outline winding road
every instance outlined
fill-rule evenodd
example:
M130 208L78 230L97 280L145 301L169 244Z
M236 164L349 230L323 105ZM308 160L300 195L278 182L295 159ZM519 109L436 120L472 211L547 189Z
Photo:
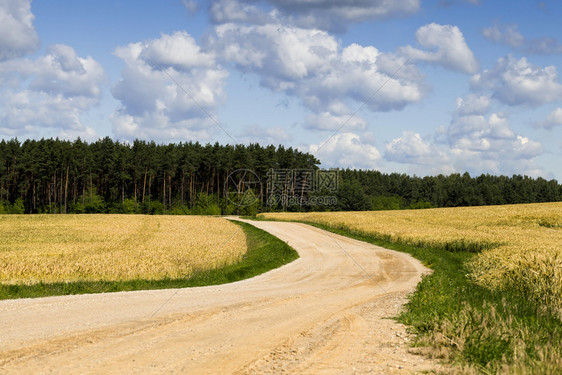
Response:
M408 352L408 337L403 326L386 317L396 315L427 269L418 261L408 255L333 234L304 224L279 222L246 221L284 240L300 253L300 258L289 264L251 279L225 285L194 288L112 293L0 301L0 374L98 374L275 374L279 373L316 374L411 373L436 368L434 362Z

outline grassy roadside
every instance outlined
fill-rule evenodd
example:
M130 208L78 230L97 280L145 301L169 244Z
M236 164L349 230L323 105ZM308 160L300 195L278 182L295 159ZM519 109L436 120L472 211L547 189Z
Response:
M453 369L455 373L476 374L559 374L562 367L562 322L552 313L526 298L514 289L510 290L495 291L478 285L469 278L467 264L477 254L471 249L452 251L428 247L419 247L393 242L361 233L356 233L344 228L335 228L308 222L304 223L390 249L408 253L420 260L434 271L431 275L425 276L411 296L403 312L397 319L411 328L417 338L414 344L419 352L455 365Z
M241 226L245 233L248 249L241 262L211 270L195 272L193 276L187 279L134 280L126 281L76 282L66 283L42 283L30 285L0 285L0 299L30 298L61 295L97 293L157 289L192 287L223 284L250 278L288 263L298 258L298 253L284 242L264 231L249 224L233 221L237 225Z

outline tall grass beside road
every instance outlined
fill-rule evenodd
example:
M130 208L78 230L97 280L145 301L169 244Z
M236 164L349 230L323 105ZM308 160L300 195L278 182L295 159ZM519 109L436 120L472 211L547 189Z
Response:
M562 368L562 232L562 203L453 208L403 211L309 213L270 213L261 215L269 219L307 222L337 232L412 254L434 270L433 274L424 278L417 288L400 319L411 326L418 335L418 344L426 348L421 351L458 363L464 372L487 373L555 374Z

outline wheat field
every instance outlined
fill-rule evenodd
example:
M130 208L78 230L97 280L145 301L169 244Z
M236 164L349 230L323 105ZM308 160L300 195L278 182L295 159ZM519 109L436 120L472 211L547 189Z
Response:
M470 264L470 275L477 282L492 288L514 288L524 293L537 302L553 308L562 316L562 203L555 203L473 207L468 207L394 211L303 213L267 213L262 216L269 219L303 221L316 223L382 239L414 245L439 247L454 251L463 250L478 252Z
M245 232L237 225L218 217L186 216L102 215L0 215L0 284L24 284L84 281L121 281L138 279L185 278L195 271L215 268L240 260L247 250Z

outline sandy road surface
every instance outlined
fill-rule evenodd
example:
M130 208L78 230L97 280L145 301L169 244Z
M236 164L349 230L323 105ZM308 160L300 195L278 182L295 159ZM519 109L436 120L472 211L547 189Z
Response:
M250 222L287 242L299 252L300 258L288 265L251 279L227 285L184 289L174 289L0 301L0 374L52 373L207 374L269 374L284 373L307 374L408 373L431 368L435 365L421 357L408 353L404 327L385 317L397 314L407 292L411 291L426 270L420 263L409 256L329 233L303 224L274 222Z

